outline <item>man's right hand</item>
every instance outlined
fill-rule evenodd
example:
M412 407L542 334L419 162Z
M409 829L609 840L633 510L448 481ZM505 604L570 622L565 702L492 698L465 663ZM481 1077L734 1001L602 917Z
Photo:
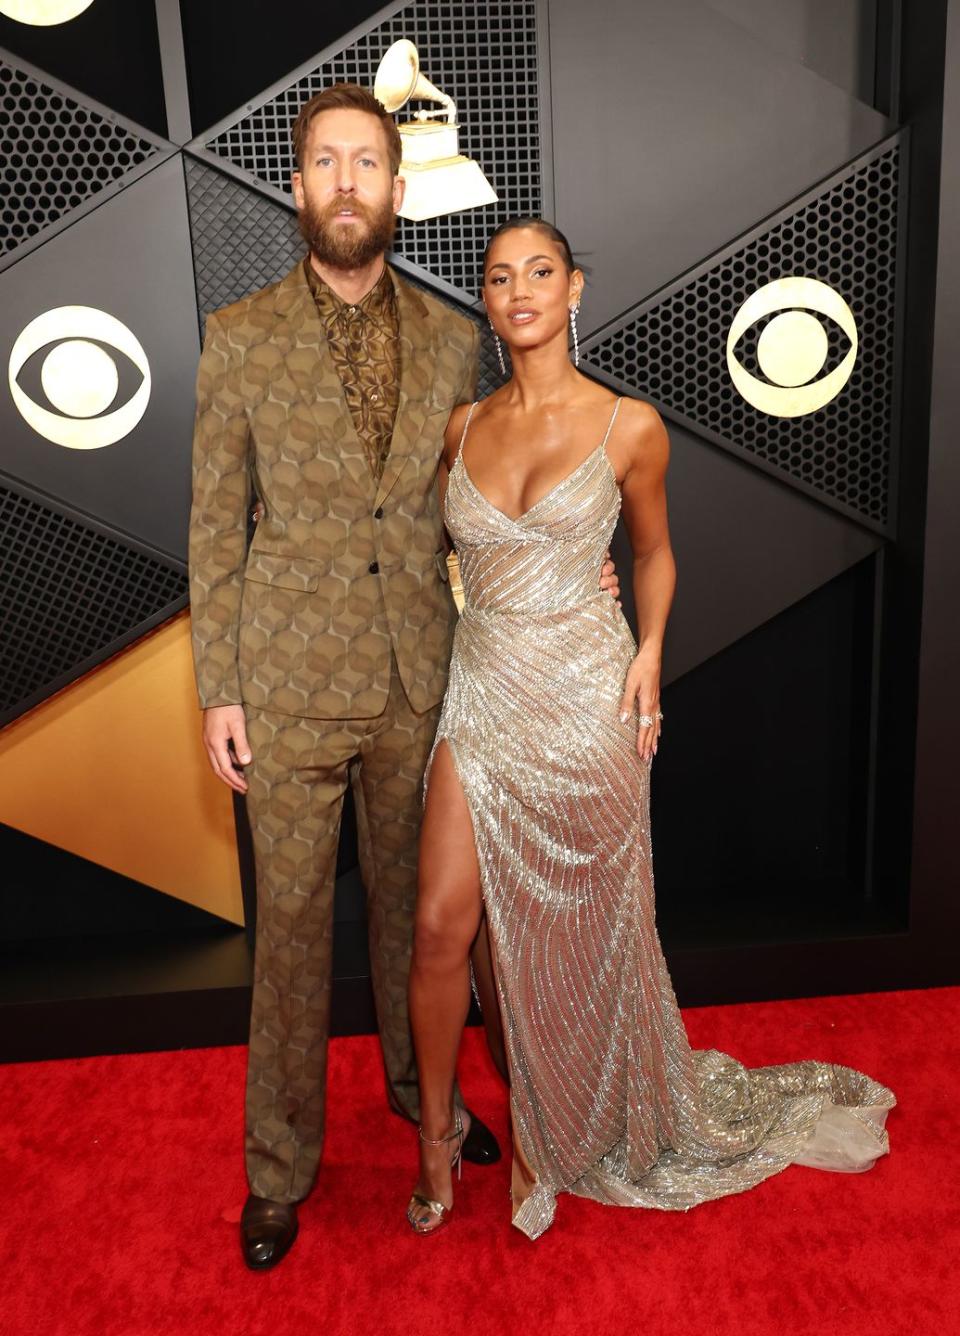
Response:
M246 793L248 786L243 776L241 766L250 762L252 758L246 734L243 706L233 704L206 708L203 712L202 738L212 769L217 777L238 793ZM232 753L229 745L232 741L233 747Z

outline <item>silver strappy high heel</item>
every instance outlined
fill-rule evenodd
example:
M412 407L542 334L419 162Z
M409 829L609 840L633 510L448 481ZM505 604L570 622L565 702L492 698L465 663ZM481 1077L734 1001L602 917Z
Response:
M417 1234L426 1234L434 1232L449 1221L453 1208L445 1206L440 1202L426 1197L420 1193L414 1191L407 1209L407 1220ZM442 1145L450 1141L457 1140L457 1147L451 1162L451 1169L456 1168L458 1181L461 1177L464 1133L459 1107L455 1107L455 1126L453 1131L446 1136L436 1140L425 1137L421 1127L419 1131L420 1139L426 1144L434 1146Z

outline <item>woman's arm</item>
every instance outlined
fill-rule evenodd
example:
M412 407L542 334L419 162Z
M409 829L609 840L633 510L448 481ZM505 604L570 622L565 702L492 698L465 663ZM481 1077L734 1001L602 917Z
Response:
M636 705L641 717L653 719L653 724L638 727L637 750L648 761L656 752L660 730L659 705L663 639L676 584L676 569L669 536L665 481L669 455L669 439L661 417L651 405L638 401L629 401L627 431L622 432L616 462L621 468L622 511L633 551L633 582L638 624L638 652L629 669L620 710L624 722Z

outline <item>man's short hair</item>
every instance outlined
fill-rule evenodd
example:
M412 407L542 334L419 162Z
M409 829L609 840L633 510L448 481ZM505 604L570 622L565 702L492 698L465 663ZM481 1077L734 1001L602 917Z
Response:
M369 90L355 84L341 83L326 89L310 98L301 108L292 128L293 149L298 170L303 171L305 149L311 124L316 116L326 111L343 108L363 111L377 118L382 124L386 138L391 174L395 176L398 172L402 156L402 149L400 135L393 117Z

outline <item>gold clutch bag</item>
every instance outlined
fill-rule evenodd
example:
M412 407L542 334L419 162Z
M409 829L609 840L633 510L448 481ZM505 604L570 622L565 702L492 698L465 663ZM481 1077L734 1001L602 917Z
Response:
M450 589L458 613L462 611L464 606L464 594L459 564L458 556L455 550L451 550L446 557Z

